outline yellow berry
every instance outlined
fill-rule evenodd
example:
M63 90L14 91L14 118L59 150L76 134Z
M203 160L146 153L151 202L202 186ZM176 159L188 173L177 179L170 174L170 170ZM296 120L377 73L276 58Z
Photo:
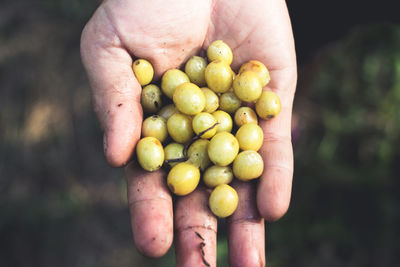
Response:
M170 98L172 99L176 87L183 83L190 82L189 77L182 71L178 69L171 69L164 73L161 80L161 88L165 95Z
M261 96L256 103L256 111L258 115L261 119L268 120L275 117L280 113L281 109L281 103L280 99L277 94L271 91L264 91Z
M207 56L210 62L216 60L222 60L226 62L229 66L232 62L233 58L233 54L231 49L226 43L221 40L216 40L210 44L207 50Z
M236 139L238 140L240 149L245 150L251 150L258 151L261 147L263 143L263 132L261 128L261 127L256 124L251 123L249 124L245 124L241 126L238 130L236 134Z
M218 124L216 127L216 131L217 133L222 132L229 132L229 134L232 130L233 125L231 116L226 112L221 110L218 110L212 113L212 114L215 118L218 123Z
M200 136L200 137L204 139L208 139L214 136L217 130L216 131L216 126L214 126L217 122L214 116L209 113L203 112L201 112L194 117L192 123L192 127L194 131L197 135L204 131L206 131L205 133Z
M262 92L262 87L261 82L257 74L251 71L243 71L242 73L238 74L233 82L233 85L234 91L237 97L243 101L248 102L253 102L257 100L260 96Z
M205 96L202 90L196 85L192 83L183 83L176 88L173 97L173 101L179 111L185 114L190 115L194 115L199 113L203 110L205 106L206 100Z
M183 159L184 157L184 147L182 144L176 143L173 142L173 143L168 144L164 149L165 157L165 161L173 159ZM171 167L173 167L179 163L180 162L172 162L170 163L166 163Z
M188 160L191 163L199 168L203 171L211 164L211 162L209 158L207 148L208 148L209 140L202 139L198 139L200 140L196 140L193 144L191 144L187 152Z
M168 136L167 125L167 121L162 117L157 115L153 115L153 116L147 118L143 121L142 128L142 136L145 137L153 137L157 138L160 142L164 142Z
M226 112L231 114L235 112L241 105L241 100L236 96L234 92L226 92L221 95L219 100L220 104L220 110L222 110Z
M161 116L167 120L169 119L169 117L176 113L179 113L178 109L176 108L174 104L170 104L161 108L161 109L158 113L159 116Z
M143 86L148 84L152 81L154 73L154 70L151 64L151 63L144 59L138 59L133 62L132 68L135 75L140 85Z
M162 104L162 93L160 89L157 85L151 84L149 84L142 89L141 96L141 104L144 111L144 112L149 113L154 113L158 111L161 108Z
M214 215L218 217L223 218L227 217L233 214L236 209L238 205L238 195L235 189L228 185L223 184L216 187L212 192L209 198L209 206Z
M222 166L226 166L233 162L238 153L239 149L239 144L237 140L231 133L225 132L220 132L215 135L210 141L208 148L208 154L210 159L215 165Z
M238 72L239 74L245 71L251 71L257 74L261 82L262 87L266 86L269 82L270 81L270 77L269 72L265 65L261 62L256 60L250 60L242 65Z
M253 109L249 107L240 107L235 113L234 118L235 124L239 127L240 127L245 124L249 123L253 123L258 124L258 120L257 115Z
M236 178L243 181L248 181L260 177L263 171L264 165L262 158L258 152L250 150L246 150L239 153L233 163L233 173Z
M186 195L194 191L198 184L200 179L200 172L198 168L192 164L184 162L178 164L171 169L167 177L167 184L169 188L173 193L177 195L182 196Z
M219 99L218 97L213 91L206 87L201 88L206 98L206 100L205 107L203 111L206 112L211 113L218 109L219 105Z
M191 140L194 134L192 128L192 120L190 116L183 114L179 113L175 113L168 119L167 124L168 133L175 142L180 143L186 143Z
M188 76L191 82L199 86L204 86L206 85L205 76L205 69L207 65L207 61L203 58L198 56L194 56L188 60L185 65L185 72Z
M228 166L220 166L214 165L206 169L206 170L203 175L203 180L207 187L213 188L219 185L224 184L228 184L232 181L233 177L233 173L231 168Z
M153 137L146 137L141 139L138 143L136 147L136 152L139 164L144 169L148 171L154 171L159 169L162 165L164 161L164 151L162 145L159 140Z
M208 87L216 93L223 93L228 91L232 85L233 77L232 71L229 65L225 62L221 60L215 60L207 65L205 72L205 77Z

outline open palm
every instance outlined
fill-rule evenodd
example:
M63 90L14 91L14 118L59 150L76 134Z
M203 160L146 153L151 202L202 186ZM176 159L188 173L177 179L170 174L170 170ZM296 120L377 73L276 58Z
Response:
M293 157L290 132L292 105L297 77L293 37L285 0L258 0L240 1L216 0L212 1L180 0L167 1L155 0L144 1L136 0L123 1L109 0L102 3L84 29L81 42L81 54L93 91L94 107L104 131L104 147L106 158L111 165L118 167L127 164L133 155L135 146L140 137L142 117L140 102L141 87L134 76L131 67L133 58L146 58L153 64L157 79L168 69L179 67L189 58L205 49L214 40L222 40L229 44L234 54L233 69L237 69L241 64L251 59L261 60L270 71L271 79L268 87L279 95L282 101L282 111L278 117L270 121L261 121L265 140L260 152L264 160L264 171L258 183L234 181L233 185L238 192L240 202L237 210L228 220L230 260L232 266L265 266L264 219L271 221L279 219L287 210L290 199L293 168ZM207 206L209 191L200 187L188 196L176 198L173 209L171 196L165 184L165 173L161 170L151 173L144 172L133 162L126 167L126 176L128 183L128 194L134 238L137 248L146 255L156 257L163 255L171 246L174 231L178 266L201 266L203 262L199 243L204 242L205 259L212 266L216 266L216 240L217 220L210 212Z

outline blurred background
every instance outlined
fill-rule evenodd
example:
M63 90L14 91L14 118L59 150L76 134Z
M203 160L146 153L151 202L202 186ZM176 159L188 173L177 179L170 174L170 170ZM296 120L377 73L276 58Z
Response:
M390 0L371 4L367 1L300 1L288 0L288 6L291 14L295 37L299 68L299 81L296 96L293 121L293 134L295 158L295 171L291 206L287 214L277 222L266 225L266 242L267 264L271 266L400 266L400 210L400 19ZM115 267L134 266L174 266L174 255L172 249L164 258L152 260L143 257L136 250L133 244L126 200L126 191L123 170L109 168L102 153L102 136L91 106L88 82L80 62L79 41L81 30L95 9L98 1L62 0L3 0L0 9L0 266L34 266ZM218 238L218 266L227 266L227 250L225 228L221 227Z

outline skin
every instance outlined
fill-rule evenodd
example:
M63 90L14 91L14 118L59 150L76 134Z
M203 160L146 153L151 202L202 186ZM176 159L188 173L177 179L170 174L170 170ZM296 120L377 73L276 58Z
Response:
M210 0L206 1L188 0L170 0L166 6L165 1L157 0L142 1L138 0L109 0L102 3L84 29L81 41L81 54L92 88L94 108L104 131L104 151L110 166L122 167L131 159L141 131L142 111L140 104L140 86L133 74L131 67L134 58L145 58L154 65L156 80L168 69L180 67L192 56L206 49L211 42L218 39L223 40L232 48L234 59L231 66L236 72L241 64L255 58L262 62L269 68L271 80L267 87L278 94L282 102L282 112L274 119L260 122L264 135L264 143L259 152L263 157L265 169L258 183L233 183L241 200L238 209L228 220L229 246L231 266L265 266L264 220L275 221L285 214L288 208L291 194L293 167L293 156L290 130L293 98L297 79L295 51L290 20L284 0L254 0L244 1ZM200 188L188 196L177 198L173 213L171 196L165 184L165 172L161 170L151 173L144 172L133 162L126 167L126 177L128 184L128 195L134 239L137 247L143 254L152 257L163 256L171 244L175 227L177 266L203 266L199 251L199 238L192 232L195 228L205 239L206 260L214 267L216 263L216 238L217 220L211 215L207 205L208 191Z

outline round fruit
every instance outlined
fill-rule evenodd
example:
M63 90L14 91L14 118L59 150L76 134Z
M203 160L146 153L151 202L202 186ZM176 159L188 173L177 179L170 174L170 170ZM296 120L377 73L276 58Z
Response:
M173 100L178 110L185 114L190 115L194 115L200 113L204 109L206 100L205 96L201 89L196 85L192 83L183 83L176 88L173 96Z
M211 161L215 164L219 166L226 166L233 162L238 153L239 149L239 144L237 140L231 133L225 132L220 132L215 135L210 141L208 148L208 154Z
M161 82L161 88L164 93L168 97L172 99L173 98L173 94L177 86L181 84L186 82L190 82L189 77L182 71L178 69L171 69L164 73L162 77Z
M249 123L253 123L258 124L258 120L257 115L253 109L249 107L240 107L235 113L234 118L235 124L239 127L240 127L245 124Z
M194 117L192 123L192 127L194 131L197 135L204 131L206 131L200 137L204 139L208 139L214 136L217 130L216 131L216 126L214 126L217 122L214 116L209 113L203 112L201 112Z
M233 58L233 54L231 49L226 43L221 40L216 40L210 44L207 50L207 56L210 62L216 60L222 60L226 62L229 66L232 62Z
M154 73L153 67L152 67L151 63L144 59L138 59L133 62L132 68L137 80L141 86L147 85L148 84L152 81Z
M171 169L167 177L167 184L169 188L173 193L177 195L182 196L186 195L194 191L198 184L200 179L200 172L198 168L192 164L184 162L178 164Z
M243 71L242 73L238 74L233 82L233 85L234 91L237 97L243 101L248 102L253 102L257 100L260 96L262 92L262 87L261 82L257 74L251 71Z
M176 143L169 143L164 149L165 157L165 161L173 159L183 159L184 157L184 147L182 144ZM170 166L171 167L173 167L179 163L180 162L171 162L166 164Z
M256 111L258 115L261 119L268 120L275 117L276 116L280 113L281 109L281 103L279 98L278 95L271 91L264 91L261 96L256 103Z
M263 171L264 165L262 158L258 152L250 150L246 150L239 153L233 163L233 173L236 178L243 181L246 181L260 177Z
M191 140L194 134L192 128L192 120L190 116L183 114L179 113L175 113L169 118L167 122L167 126L168 132L172 139L178 143L186 143Z
M203 180L207 187L213 188L219 185L224 184L228 184L232 181L233 177L233 173L231 168L228 166L221 166L213 165L206 170L203 175Z
M261 127L256 124L251 123L249 124L245 124L240 127L236 133L236 139L238 140L240 149L245 150L251 150L258 151L261 147L263 143L263 132L261 128Z
M209 141L204 139L200 139L191 144L187 152L188 160L188 161L199 168L203 171L211 164L211 162L209 158L207 149L208 147Z
M221 110L218 110L212 113L212 114L215 118L218 123L218 124L216 127L216 129L217 133L222 132L231 132L233 125L231 116L226 112Z
M136 147L136 152L139 164L144 169L148 171L154 171L159 169L162 165L164 161L164 151L162 145L159 140L153 137L146 137L141 139L138 143Z
M217 93L223 93L228 91L232 85L233 77L232 71L229 65L225 62L221 60L216 60L208 64L205 71L205 77L208 87L212 90Z
M188 76L191 82L194 83L199 86L204 86L206 85L205 76L205 69L207 65L207 63L205 59L201 57L197 56L194 56L188 60L185 65L185 72Z
M212 192L209 198L209 206L214 215L219 216L217 217L223 218L227 217L233 214L236 209L238 205L238 195L235 189L228 185L223 184L216 187Z
M245 71L251 71L257 74L261 82L262 87L266 86L269 82L270 81L270 77L269 72L265 65L261 62L256 60L250 60L242 65L238 72L239 74Z
M159 87L153 84L149 84L142 89L141 96L141 104L144 111L144 112L149 113L154 113L158 111L161 108L162 104L162 93Z
M211 113L217 110L219 106L219 99L218 97L213 91L206 87L201 88L206 98L206 100L205 107L203 111L206 112Z
M226 92L221 95L219 100L220 102L220 109L224 111L232 114L233 113L241 106L241 100L236 96L234 92Z
M161 109L158 113L158 115L164 117L167 121L169 118L169 117L176 113L179 113L178 109L176 108L174 104L170 104L161 108Z
M164 142L168 136L167 123L167 121L162 117L157 115L153 115L153 116L147 118L143 121L142 128L142 136L145 137L153 137L157 138L160 142Z

